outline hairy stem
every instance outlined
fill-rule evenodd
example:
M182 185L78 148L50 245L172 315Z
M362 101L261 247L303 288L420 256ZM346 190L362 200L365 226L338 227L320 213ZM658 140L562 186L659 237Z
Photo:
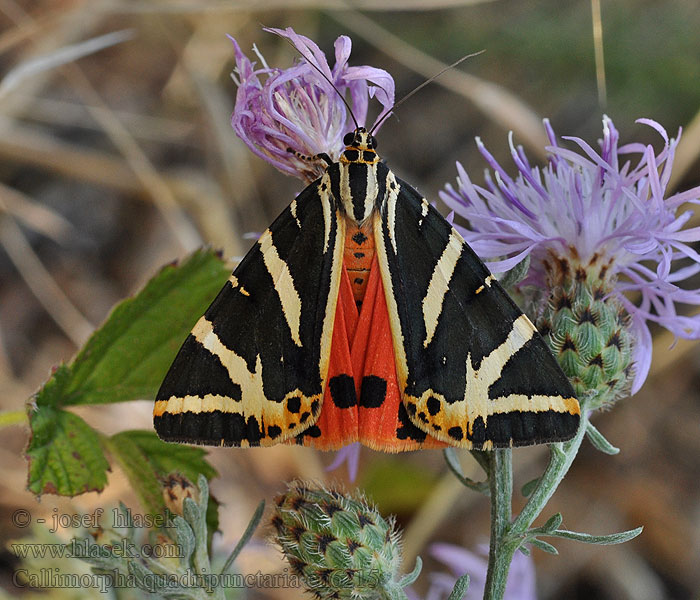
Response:
M512 449L497 449L491 452L489 458L489 476L491 503L491 530L488 567L484 596L484 600L499 600L503 598L508 572L514 551L517 547L507 541L510 525L512 505Z
M521 544L534 521L539 516L567 473L577 454L588 426L588 412L582 402L580 427L575 437L568 442L552 444L549 464L522 511L511 524L512 488L512 466L510 449L496 450L491 453L489 476L491 496L491 533L488 569L484 596L484 600L503 600L509 568L514 554Z
M584 407L582 402L581 411L581 419L579 428L575 437L567 442L550 445L551 452L550 461L543 475L522 511L515 520L511 528L512 537L524 534L531 526L534 521L540 514L567 473L578 452L586 431L589 419L588 412Z

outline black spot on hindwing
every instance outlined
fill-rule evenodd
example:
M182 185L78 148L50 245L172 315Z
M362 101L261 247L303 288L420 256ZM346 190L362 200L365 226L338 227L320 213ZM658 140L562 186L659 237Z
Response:
M357 405L357 401L354 380L351 376L344 374L333 376L329 381L329 389L333 403L339 408L344 409Z

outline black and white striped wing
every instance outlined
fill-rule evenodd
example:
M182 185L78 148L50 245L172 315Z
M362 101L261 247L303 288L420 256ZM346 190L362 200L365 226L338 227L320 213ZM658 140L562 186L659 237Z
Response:
M240 264L183 344L156 397L154 425L163 440L212 445L243 446L272 445L294 437L312 426L320 413L331 344L331 338L341 272L345 225L335 208L327 175L307 187L262 235Z
M402 400L413 423L428 434L452 445L478 449L559 441L571 438L578 427L579 407L571 385L533 325L502 288L477 256L445 219L412 188L389 173L387 177L387 200L380 219L375 219L375 238L390 317Z

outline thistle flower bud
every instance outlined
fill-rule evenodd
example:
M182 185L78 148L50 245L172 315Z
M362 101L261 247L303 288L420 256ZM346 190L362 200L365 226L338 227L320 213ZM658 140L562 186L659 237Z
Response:
M407 598L401 587L408 583L405 579L397 581L400 562L399 535L392 519L386 519L362 497L351 497L332 490L314 488L302 482L292 482L286 492L277 497L275 511L271 521L275 531L274 538L281 548L294 572L302 579L309 590L319 599L392 599Z
M183 503L185 498L191 498L197 503L199 500L199 493L197 489L188 479L181 475L176 473L171 473L165 480L163 484L163 496L166 506L173 514L183 516Z
M584 267L578 260L552 256L544 262L550 296L545 304L537 321L538 328L548 342L561 367L569 378L579 399L585 400L587 409L596 409L609 405L629 394L633 379L633 336L630 330L630 316L612 292L615 283L611 280L609 264L600 264L599 256L595 255Z

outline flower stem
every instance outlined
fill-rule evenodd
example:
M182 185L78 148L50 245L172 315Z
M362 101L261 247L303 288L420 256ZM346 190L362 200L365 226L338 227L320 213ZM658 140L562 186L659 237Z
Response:
M568 442L551 445L550 461L544 473L521 513L511 522L512 498L512 458L510 449L495 450L490 455L489 477L491 497L491 532L488 568L483 600L503 600L509 568L514 554L526 536L527 532L546 505L567 473L577 454L588 426L588 413L582 401L580 426L575 437Z
M491 530L488 568L484 596L484 600L501 600L505 591L507 576L513 554L517 546L507 543L512 507L512 449L506 449L497 449L491 452L489 458L489 475L491 506Z
M577 454L588 426L589 419L588 412L581 402L581 419L579 428L575 437L567 442L550 445L551 452L550 461L543 475L522 511L515 520L511 528L512 537L523 535L529 529L534 521L539 515L567 473Z

